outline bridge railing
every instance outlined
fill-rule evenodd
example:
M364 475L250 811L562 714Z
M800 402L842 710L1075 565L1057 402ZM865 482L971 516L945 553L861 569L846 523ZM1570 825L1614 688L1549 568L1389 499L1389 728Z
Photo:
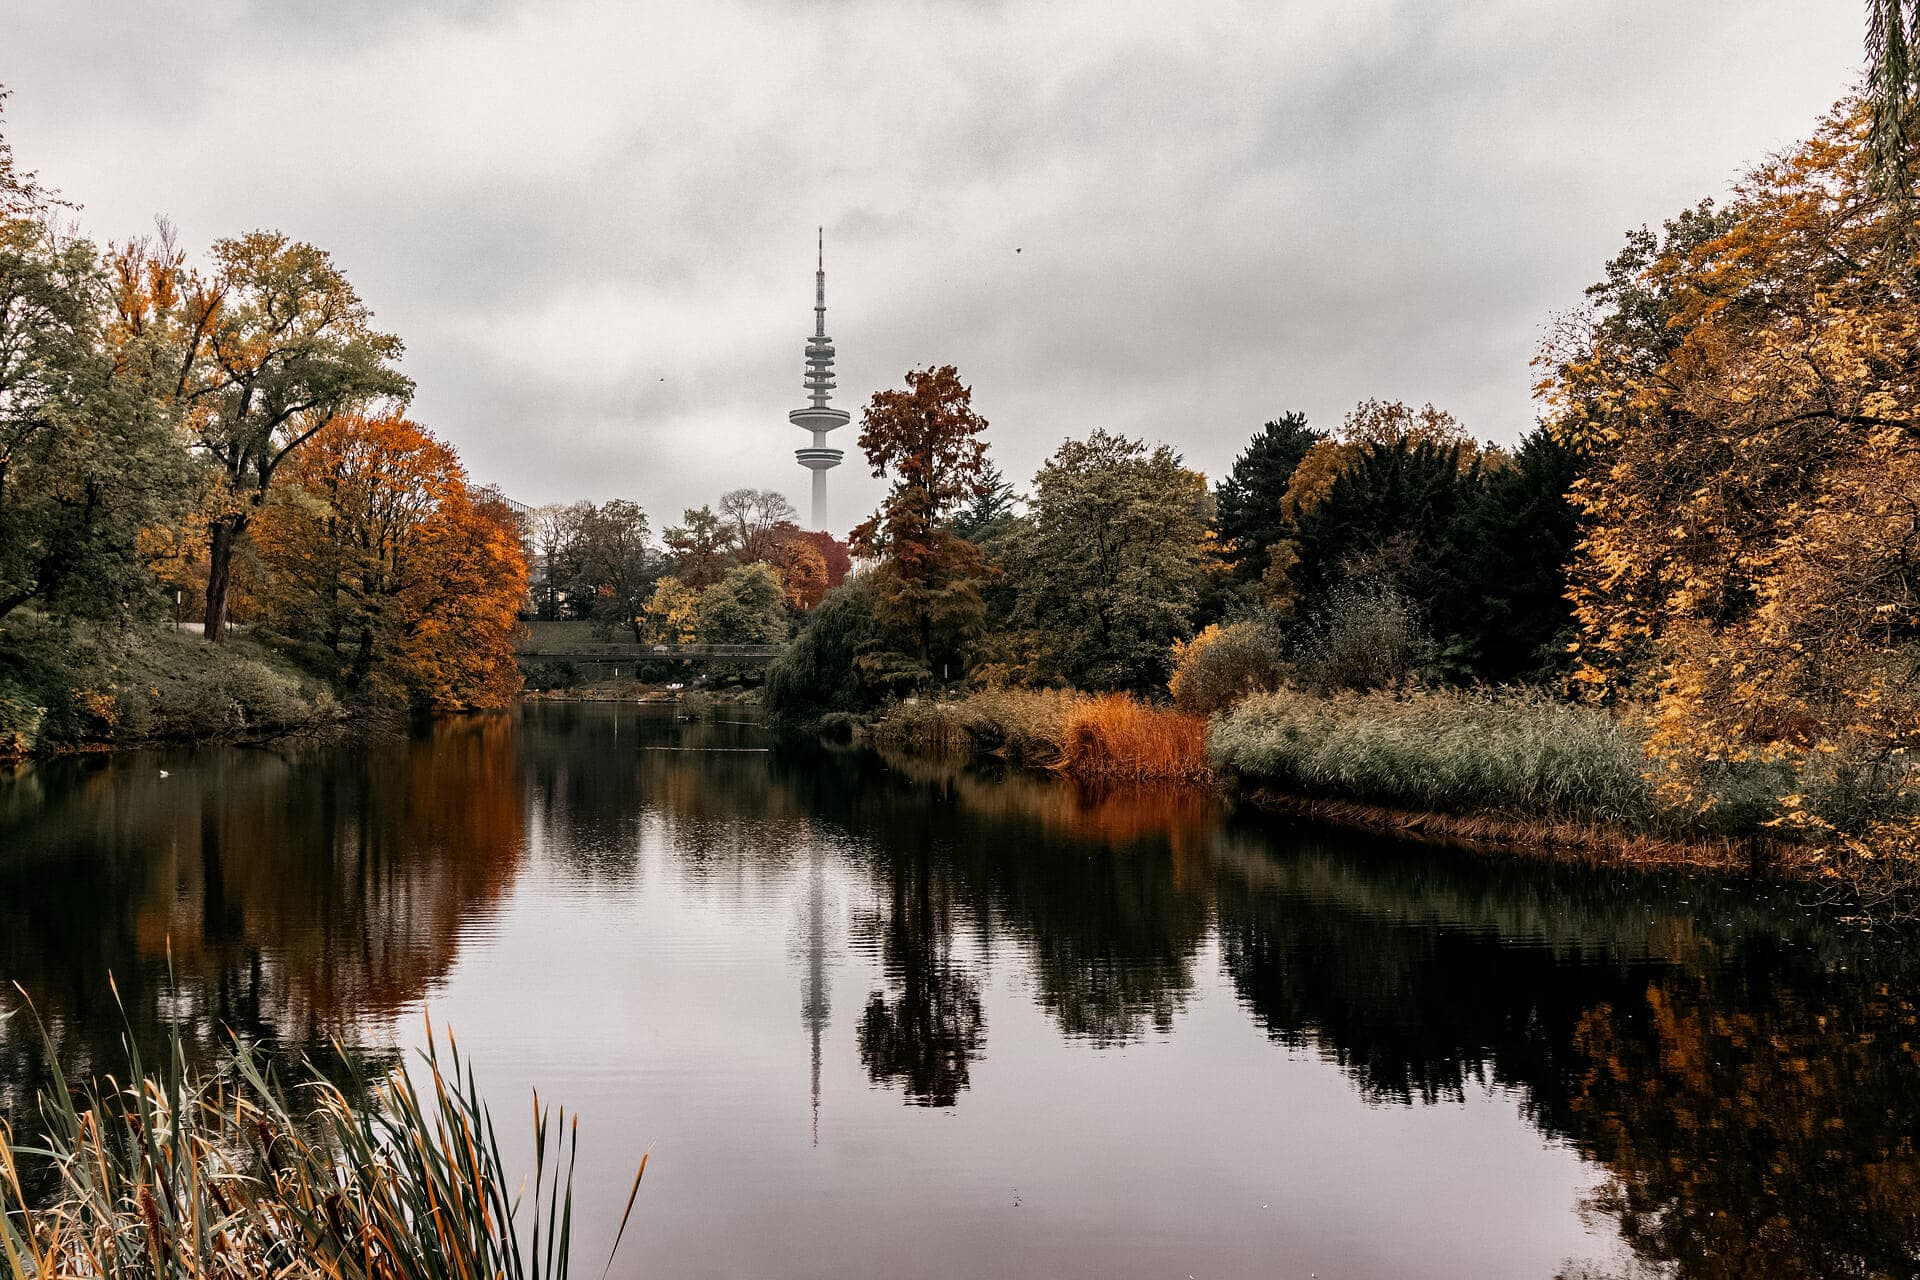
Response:
M721 644L645 644L589 643L558 645L535 643L516 651L518 658L547 661L626 661L630 662L692 660L772 660L784 653L785 645Z

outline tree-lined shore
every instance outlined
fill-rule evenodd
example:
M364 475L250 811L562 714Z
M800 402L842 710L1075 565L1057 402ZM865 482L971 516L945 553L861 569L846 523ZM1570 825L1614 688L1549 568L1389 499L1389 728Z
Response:
M1920 579L1915 570L1915 494L1920 492L1920 239L1910 181L1888 179L1884 101L1871 91L1838 104L1805 141L1754 167L1729 194L1632 233L1579 306L1555 320L1536 360L1541 420L1511 448L1482 441L1445 409L1367 398L1328 431L1291 412L1267 423L1212 489L1171 447L1103 432L1062 444L1017 500L980 447L957 449L936 482L914 469L935 450L879 451L908 397L915 431L974 442L981 427L955 369L928 370L868 408L861 443L892 487L881 517L856 535L879 569L820 608L768 682L771 713L793 725L876 719L883 738L1073 763L1126 752L1080 740L1124 719L966 690L1050 689L1125 695L1170 721L1120 773L1186 778L1205 768L1295 810L1371 812L1450 836L1497 829L1667 859L1690 847L1703 863L1794 869L1883 914L1907 915L1920 903Z

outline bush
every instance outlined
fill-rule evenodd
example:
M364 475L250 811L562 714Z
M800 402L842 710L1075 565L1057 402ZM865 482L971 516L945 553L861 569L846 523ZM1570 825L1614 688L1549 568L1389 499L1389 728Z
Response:
M1298 671L1305 681L1318 689L1362 691L1400 687L1413 679L1432 659L1433 647L1413 602L1392 588L1343 589L1334 594L1317 624L1310 627L1298 657Z
M1149 706L1121 693L1077 701L1067 716L1064 754L1060 768L1077 777L1100 780L1204 782L1212 775L1207 752L1207 727L1204 719L1178 710Z
M325 682L303 675L279 654L244 636L233 636L223 645L211 645L199 636L167 628L129 632L80 624L57 625L43 619L10 623L0 640L6 660L0 664L0 749L11 743L16 751L96 744L132 745L151 740L207 739L291 731L335 722L342 712Z
M860 660L878 644L879 632L875 619L873 591L864 581L852 581L829 593L807 618L804 628L776 661L767 668L763 704L770 725L788 731L812 730L832 714L856 715L880 705L881 693L869 683Z
M1064 758L1071 719L1090 697L1072 690L1005 688L985 691L971 697L964 703L975 742L984 749L993 751L1016 763L1043 765L1057 764Z
M1204 717L1228 709L1249 694L1277 689L1284 675L1274 637L1265 626L1252 622L1239 622L1225 627L1209 626L1190 642L1176 642L1173 647L1174 672L1169 686L1174 703L1183 712Z
M1432 693L1404 698L1378 693L1322 697L1290 690L1252 697L1213 722L1209 750L1214 763L1253 781L1287 791L1415 810L1461 814L1492 813L1593 823L1643 831L1655 823L1656 813L1641 737L1604 710L1534 694Z
M956 703L913 699L895 706L873 731L880 743L922 750L955 750L997 754L1015 763L1046 766L1089 780L1200 781L1210 776L1204 720L1178 711L1150 706L1123 694L1095 696L1073 691L1004 689L980 693Z

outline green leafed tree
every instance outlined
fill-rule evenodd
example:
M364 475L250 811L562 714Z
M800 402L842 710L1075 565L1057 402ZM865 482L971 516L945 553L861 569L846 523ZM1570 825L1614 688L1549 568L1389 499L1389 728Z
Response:
M1920 50L1920 0L1868 0L1866 97L1869 108L1868 160L1876 189L1902 207L1910 204L1916 176L1915 150L1920 144Z
M700 593L696 616L696 633L703 644L777 644L787 640L788 630L784 591L777 571L769 564L758 562L729 569L723 577Z
M1481 480L1477 466L1460 467L1461 445L1402 440L1362 445L1319 504L1300 518L1296 540L1298 559L1289 572L1305 615L1323 614L1348 592L1392 592L1421 604L1443 644L1467 626L1464 618L1478 606L1468 598L1459 566L1469 515Z
M1509 467L1487 472L1467 518L1459 552L1459 626L1471 644L1474 673L1484 679L1505 682L1549 675L1570 667L1574 622L1568 591L1568 567L1579 539L1579 518L1570 493L1587 467L1586 453L1538 428L1523 439Z
M142 529L172 515L186 489L186 460L175 442L167 404L152 394L132 342L114 340L111 278L91 243L64 234L57 223L58 202L16 167L4 135L0 133L0 618L29 602L59 614L121 615L157 600L156 584L140 559L137 542Z
M1066 441L1035 475L1030 528L1019 541L1014 569L1019 582L1015 619L1036 633L1050 674L1083 688L1144 690L1163 687L1169 674L1171 642L1188 637L1205 574L1206 534L1212 507L1203 476L1187 468L1173 450L1097 430L1086 441Z
M764 703L770 721L783 729L811 728L827 715L862 712L879 703L882 693L868 679L863 658L882 643L871 583L865 578L852 580L828 593L820 604L807 614L804 627L767 673Z
M637 502L615 498L603 504L577 503L571 552L576 573L569 595L588 604L588 611L597 628L611 634L624 633L636 643L643 642L643 619L651 602L659 575L660 559L650 544L648 518Z

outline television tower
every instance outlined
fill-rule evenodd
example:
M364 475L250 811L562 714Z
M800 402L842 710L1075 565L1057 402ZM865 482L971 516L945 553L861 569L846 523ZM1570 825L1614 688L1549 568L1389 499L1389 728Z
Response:
M819 232L819 255L816 276L816 328L805 349L806 376L803 384L809 394L810 405L789 412L789 421L812 433L812 443L795 451L799 464L811 471L811 524L816 530L826 530L826 472L842 462L843 451L827 445L827 432L847 424L851 417L846 410L827 407L835 384L833 370L835 350L825 328L825 288L823 228Z

